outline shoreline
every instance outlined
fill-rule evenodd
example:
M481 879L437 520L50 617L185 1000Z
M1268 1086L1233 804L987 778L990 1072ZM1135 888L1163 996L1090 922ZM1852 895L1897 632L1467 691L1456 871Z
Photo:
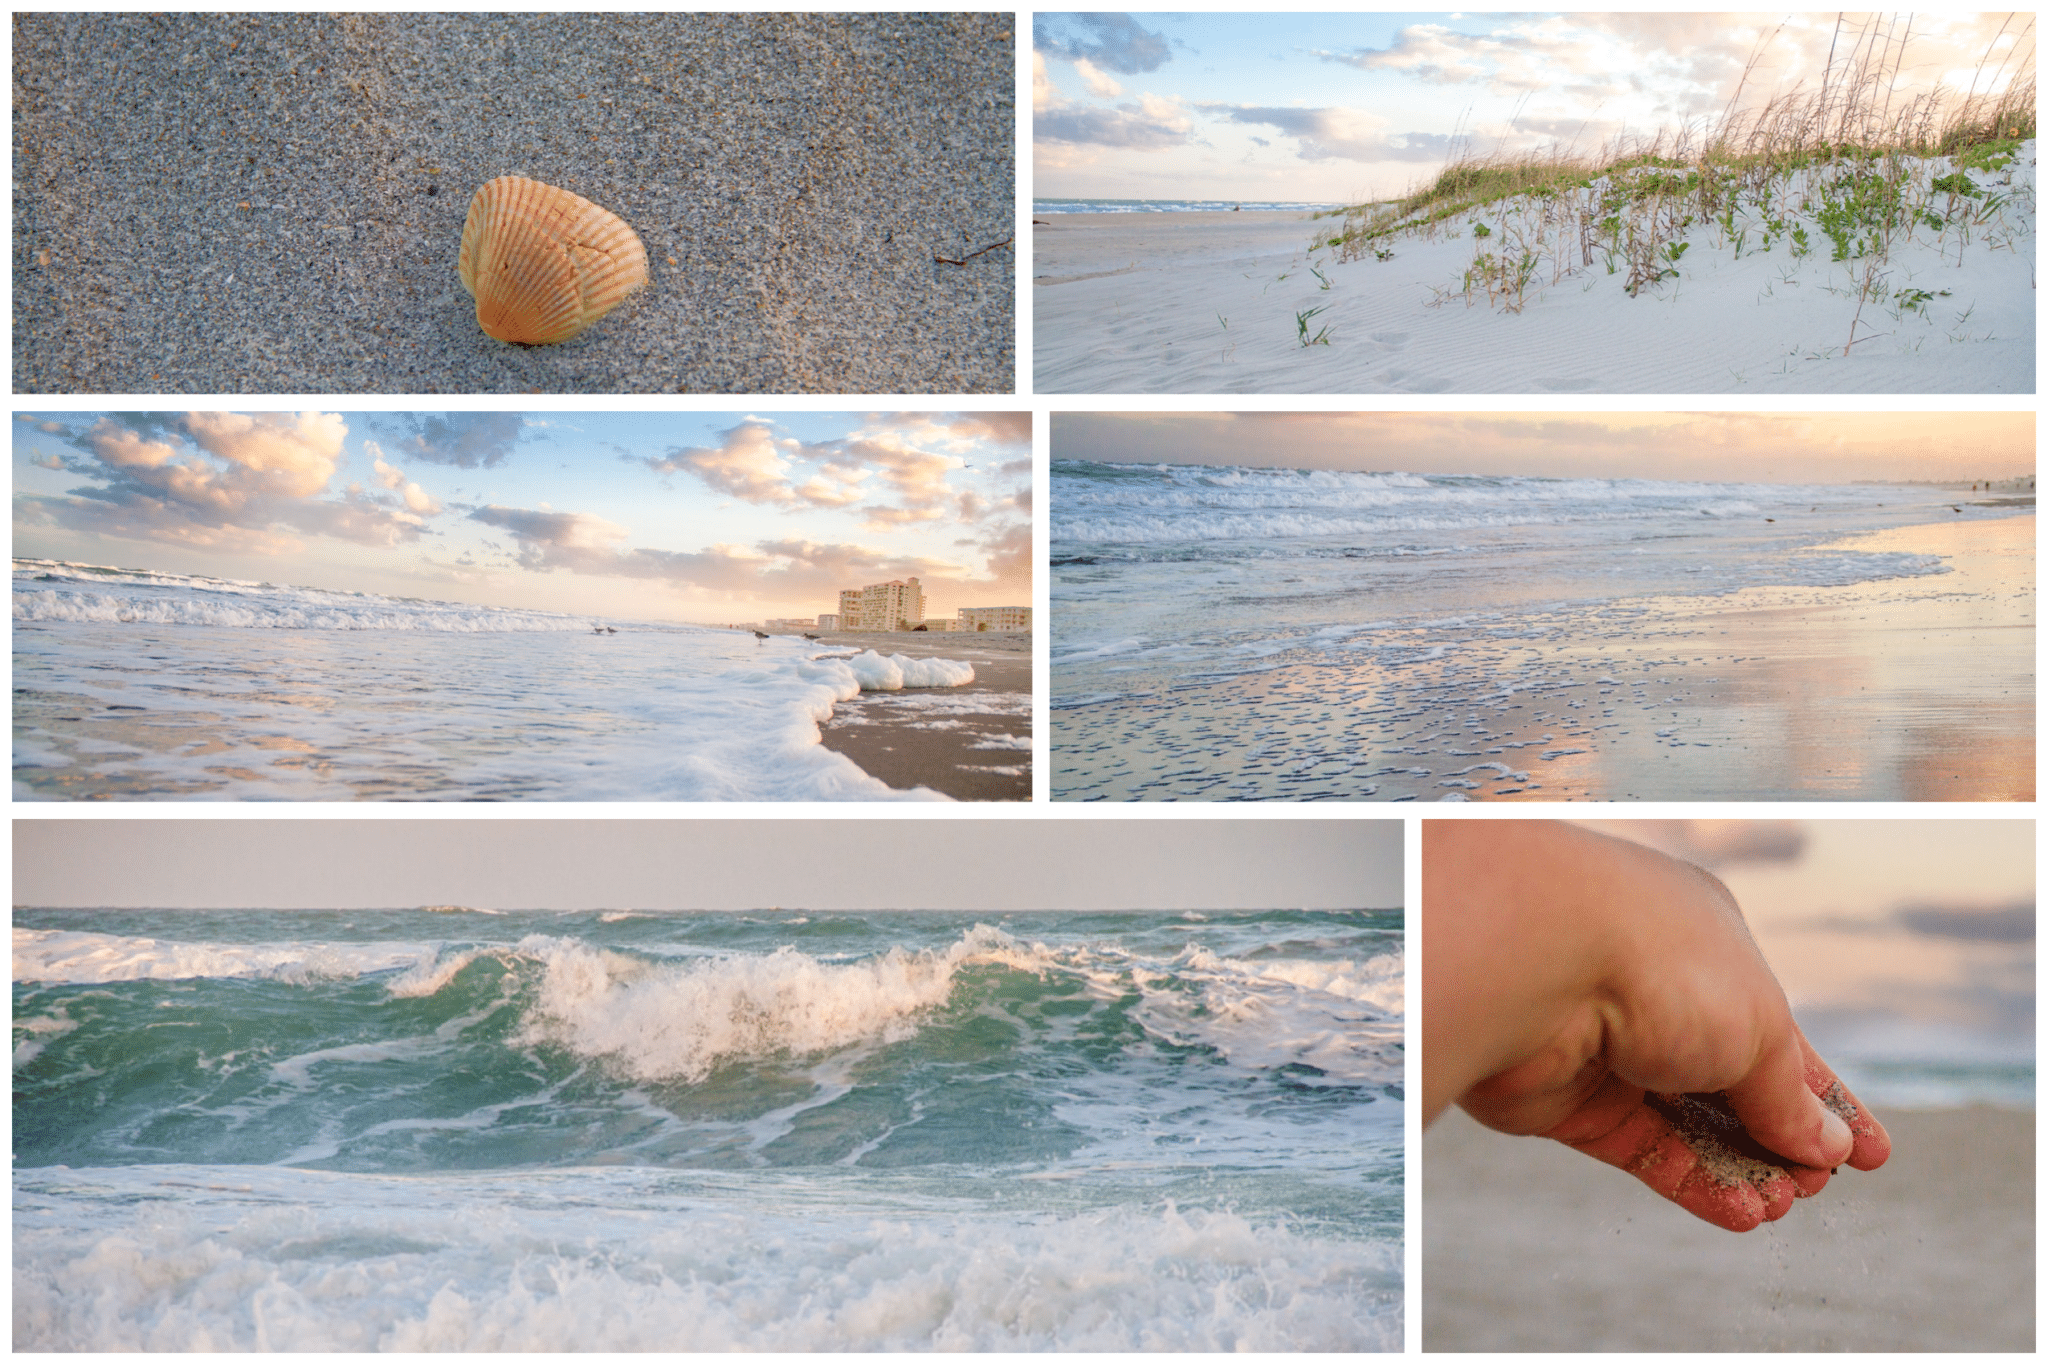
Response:
M894 789L928 787L958 801L1030 801L1032 789L1032 637L1027 634L944 632L819 632L818 649L870 650L911 657L960 659L973 664L976 679L964 687L868 692L834 706L832 717L819 725L820 743Z
M1950 573L1833 587L1752 588L1717 597L1621 599L1546 626L1547 612L1528 612L1503 640L1481 631L1454 641L1414 628L1415 662L1392 667L1324 652L1273 655L1269 670L1212 679L1163 676L1151 691L1088 706L1052 710L1054 800L2033 800L2034 792L2033 514L1972 523L1914 525L1832 541L1830 547L1943 555ZM1503 693L1501 677L1522 680Z
M1711 1227L1647 1191L1628 1175L1547 1140L1491 1133L1454 1108L1426 1130L1420 1149L1423 1190L1421 1306L1424 1351L1669 1351L1677 1341L1688 1351L2032 1351L2034 1344L2034 1113L1980 1108L1877 1112L1896 1142L1891 1160L1874 1172L1841 1171L1814 1199L1798 1202L1782 1221L1739 1235Z

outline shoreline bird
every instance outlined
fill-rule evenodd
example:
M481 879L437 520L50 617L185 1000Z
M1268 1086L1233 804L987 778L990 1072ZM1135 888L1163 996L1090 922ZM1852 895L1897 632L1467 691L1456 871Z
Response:
M767 633L759 630L753 630L752 633L757 638L757 643L764 642L770 637Z

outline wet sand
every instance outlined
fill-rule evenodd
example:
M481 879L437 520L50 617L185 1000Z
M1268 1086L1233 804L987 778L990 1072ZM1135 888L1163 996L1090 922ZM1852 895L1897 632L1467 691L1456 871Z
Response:
M1783 1220L1740 1235L1713 1228L1650 1194L1630 1176L1549 1141L1490 1133L1455 1109L1446 1113L1423 1137L1422 1302L1425 1351L1573 1351L2032 1351L2034 1344L2034 1115L1972 1109L1934 1112L1877 1111L1895 1141L1893 1158L1876 1172L1842 1171L1817 1198L1799 1201Z
M1588 613L1530 613L1526 630L1497 641L1472 637L1442 663L1417 662L1396 672L1319 653L1275 656L1269 671L1219 680L1188 679L1151 695L1053 712L1053 798L1082 800L2031 800L2034 796L2034 516L2029 517L1904 527L1835 542L1836 550L1942 555L1950 573L1837 587L1750 589L1720 597L1628 599ZM1503 699L1498 679L1533 680ZM1417 632L1418 654L1437 637Z
M867 692L835 707L832 719L821 727L821 742L894 788L925 786L961 801L1030 801L1032 793L1032 636L1018 635L893 632L825 632L817 642L820 647L963 660L973 664L976 681L962 688Z

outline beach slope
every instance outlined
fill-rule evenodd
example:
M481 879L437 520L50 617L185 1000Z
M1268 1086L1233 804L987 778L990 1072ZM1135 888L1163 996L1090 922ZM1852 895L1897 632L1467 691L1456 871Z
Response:
M1739 1236L1710 1226L1647 1193L1630 1176L1549 1141L1490 1133L1456 1109L1439 1119L1423 1138L1423 1346L1430 1351L2031 1351L2034 1346L2034 1115L1976 1109L1879 1114L1895 1141L1891 1160L1874 1173L1841 1172L1818 1198L1797 1204L1782 1221Z
M1879 260L1852 241L1841 258L1816 222L1768 241L1760 225L1695 222L1665 245L1660 278L1632 284L1625 263L1593 242L1546 240L1496 205L1346 252L1329 245L1343 220L1288 212L1060 214L1033 228L1034 378L1039 393L2027 393L2035 391L2034 149L2030 140L1955 213L1986 216L1900 237ZM1530 268L1505 287L1498 272L1509 236Z

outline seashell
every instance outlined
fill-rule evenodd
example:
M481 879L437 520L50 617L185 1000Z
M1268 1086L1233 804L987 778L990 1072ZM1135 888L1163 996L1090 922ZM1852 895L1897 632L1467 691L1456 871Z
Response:
M579 334L648 281L645 249L634 230L616 215L570 192L519 176L501 176L481 186L472 199L462 236L458 264L461 281L475 299L478 324L487 334L507 342L534 345L562 342Z

